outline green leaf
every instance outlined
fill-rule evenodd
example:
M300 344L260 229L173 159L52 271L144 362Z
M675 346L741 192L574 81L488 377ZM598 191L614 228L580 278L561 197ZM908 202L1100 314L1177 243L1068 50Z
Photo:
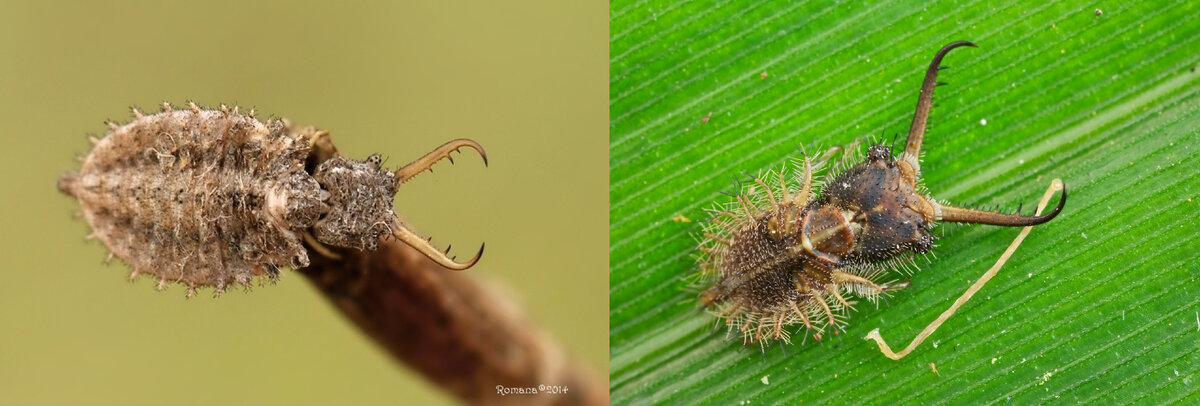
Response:
M892 1L864 5L821 2L615 1L610 5L610 326L612 402L619 404L648 402L741 404L818 403L911 404L1039 404L1054 400L1090 403L1200 403L1200 242L1197 238L1200 197L1200 58L1200 7L1194 2L1025 2L1003 1ZM868 138L888 143L907 132L924 72L937 49L953 40L971 40L981 47L957 49L946 58L937 92L922 163L924 182L933 196L954 202L996 204L1007 210L1036 202L1053 178L1062 178L1071 194L1063 214L1033 231L997 276L910 356L898 361L887 359L863 336L875 327L898 349L938 315L996 260L1020 229L986 226L949 228L906 288L876 308L863 302L838 336L761 351L726 339L715 318L700 310L685 280L694 270L695 233L712 202L727 201L731 175L777 167L805 150Z

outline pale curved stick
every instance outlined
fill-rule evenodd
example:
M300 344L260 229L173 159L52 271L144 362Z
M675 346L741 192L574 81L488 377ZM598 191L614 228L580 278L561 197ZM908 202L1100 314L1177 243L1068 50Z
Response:
M478 143L472 140L463 138L452 140L436 148L432 151L399 169L395 173L397 189L402 184L426 170L432 171L432 166L443 159L446 159L453 163L453 159L450 154L464 147L470 148L476 150L480 155L486 167L488 163L486 153Z
M934 321L918 334L906 348L898 353L894 352L881 336L878 328L871 330L863 340L875 340L884 355L894 360L898 360L911 352L929 336L934 332L950 317L993 277L1015 251L1033 227L1026 225L994 265L977 281L973 284L945 311ZM1037 208L1035 215L1039 215L1045 208L1050 200L1057 191L1063 189L1063 182L1059 179L1054 179L1044 195Z

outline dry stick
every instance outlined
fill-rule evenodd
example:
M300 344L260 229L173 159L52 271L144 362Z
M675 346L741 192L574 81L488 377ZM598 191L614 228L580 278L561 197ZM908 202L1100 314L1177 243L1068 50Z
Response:
M908 354L934 332L979 290L993 277L1015 251L1033 227L1026 225L994 265L977 281L965 292L945 311L934 321L918 334L906 348L898 353L893 352L889 345L884 341L877 328L870 331L864 340L875 340L884 355L894 360L898 360ZM1040 215L1050 200L1063 186L1061 179L1054 179L1038 205L1035 215Z
M567 357L561 347L544 333L508 299L497 293L469 271L449 271L437 265L415 250L393 239L385 239L376 251L337 250L340 260L313 254L313 265L301 270L341 311L397 359L464 402L474 404L608 404L607 385L582 366ZM541 389L538 395L500 394L500 388L539 388L539 385L559 385L567 388L566 393L548 393Z

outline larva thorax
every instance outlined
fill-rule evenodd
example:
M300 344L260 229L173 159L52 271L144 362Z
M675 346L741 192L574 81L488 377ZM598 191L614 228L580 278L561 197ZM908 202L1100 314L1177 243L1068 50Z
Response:
M160 289L169 281L186 284L190 296L198 286L212 286L219 295L233 282L246 286L257 275L274 281L281 266L299 268L310 264L308 245L326 253L321 244L372 251L382 235L392 234L446 266L460 270L474 263L458 264L397 221L391 203L399 184L464 146L483 151L471 140L454 140L397 172L382 170L378 154L359 162L340 157L330 142L318 143L327 133L311 127L295 128L282 119L262 121L233 109L207 110L193 104L179 111L165 104L162 113L144 115L135 109L135 120L125 125L110 124L110 131L103 139L93 139L94 149L84 160L80 171L62 176L57 187L80 201L81 213L94 230L88 237L101 240L110 250L110 256L120 257L134 268L132 276L142 273L158 276Z
M805 236L813 241L814 248L809 252L829 265L834 266L888 260L908 250L920 253L927 252L932 246L932 238L929 232L935 221L934 207L926 197L920 194L913 169L907 162L894 160L887 148L881 145L874 145L869 148L867 160L841 173L825 185L813 218L805 228Z

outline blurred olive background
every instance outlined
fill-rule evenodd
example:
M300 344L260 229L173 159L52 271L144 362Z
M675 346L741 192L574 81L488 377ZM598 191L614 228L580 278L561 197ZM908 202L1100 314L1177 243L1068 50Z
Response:
M441 246L452 244L459 257L471 257L481 241L488 244L484 258L471 272L509 292L577 358L607 380L607 215L607 14L605 2L511 1L507 2L352 2L353 6L295 2L0 2L0 170L0 211L4 216L0 245L0 404L47 404L409 404L452 401L378 349L295 272L286 270L278 284L210 299L208 290L188 301L179 285L157 293L148 277L127 283L128 268L119 260L104 266L105 247L83 239L90 227L73 216L78 204L54 189L57 177L78 167L75 157L88 151L87 133L104 134L104 119L128 122L130 105L154 112L160 102L256 106L260 117L275 116L328 129L344 155L360 159L378 151L394 169L452 138L471 137L485 146L492 164L487 169L469 153L404 186L396 198L397 210Z

